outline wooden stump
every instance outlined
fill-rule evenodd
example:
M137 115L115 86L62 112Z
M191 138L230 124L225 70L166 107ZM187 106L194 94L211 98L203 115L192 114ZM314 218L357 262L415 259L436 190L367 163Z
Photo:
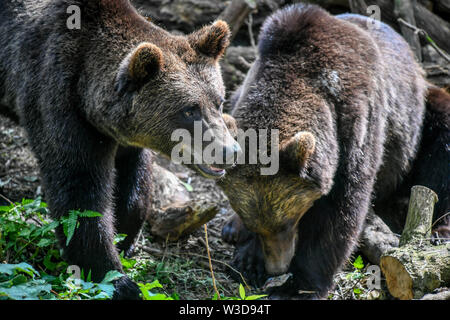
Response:
M393 296L402 300L417 299L439 287L444 286L450 282L450 244L435 246L430 243L431 231L431 225L434 205L437 200L437 195L431 190L422 186L414 186L412 189L406 224L400 240L400 247L389 250L383 254L380 260L380 266L386 278L387 285L390 292Z

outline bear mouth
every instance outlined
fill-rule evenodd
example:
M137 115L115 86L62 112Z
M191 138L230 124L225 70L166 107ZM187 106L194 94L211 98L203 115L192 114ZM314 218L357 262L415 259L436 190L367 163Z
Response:
M207 178L217 179L222 177L225 175L226 171L225 169L219 168L213 166L201 164L196 164L194 165L198 172L199 172L204 176Z

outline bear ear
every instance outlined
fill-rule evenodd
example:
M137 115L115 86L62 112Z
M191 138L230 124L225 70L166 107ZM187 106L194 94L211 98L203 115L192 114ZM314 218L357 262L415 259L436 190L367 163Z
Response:
M287 159L288 165L292 166L294 170L301 170L305 168L309 159L315 150L315 143L316 139L312 133L305 131L300 131L292 137L280 145L280 153L286 161Z
M228 47L231 34L227 23L221 20L216 20L212 25L203 27L203 28L189 35L188 39L191 45L194 49L200 53L212 58L216 60L222 56L226 48Z
M163 70L164 62L164 57L161 49L156 45L149 43L141 43L138 47L131 52L122 62L119 68L119 71L116 78L116 83L115 90L121 94L126 90L131 91L135 90L156 76L159 72Z

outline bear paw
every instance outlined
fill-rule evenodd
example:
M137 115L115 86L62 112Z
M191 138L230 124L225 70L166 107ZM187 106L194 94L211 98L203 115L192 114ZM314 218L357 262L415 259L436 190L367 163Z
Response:
M131 279L126 276L124 276L114 282L115 291L114 292L113 296L113 300L141 300L140 294L141 292L139 288L136 283L134 283Z
M260 245L259 239L255 237L250 240L236 247L234 257L231 264L240 274L234 271L229 275L236 281L242 283L242 275L251 286L262 287L267 279L268 276L265 271L264 257Z
M238 215L234 214L226 223L222 229L222 233L221 236L222 240L228 243L233 245L240 244L250 239L252 234L244 225L242 221Z

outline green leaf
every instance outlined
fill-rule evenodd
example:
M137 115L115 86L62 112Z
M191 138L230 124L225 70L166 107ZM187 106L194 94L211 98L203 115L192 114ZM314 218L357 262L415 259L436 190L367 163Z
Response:
M53 221L50 223L48 223L44 225L37 230L40 234L41 235L43 235L52 230L56 229L58 226L60 222L58 221Z
M66 246L68 245L74 234L77 224L77 218L78 212L76 211L69 211L69 216L62 221L63 225L63 230L66 237L67 237L66 242Z
M105 298L112 298L115 289L113 284L101 283L99 284L97 284L97 286L102 292L106 293L107 297Z
M8 206L0 206L0 212L9 212L11 208Z
M11 275L19 273L17 272L22 272L27 274L30 276L39 275L39 273L30 265L26 263L20 263L18 264L0 264L0 273L4 273L8 275Z
M28 279L25 275L21 274L16 276L11 280L11 284L15 286L15 285L19 285L23 283L25 283L29 280Z
M358 256L354 262L353 265L356 269L360 270L364 268L364 265L363 260L361 256Z
M54 271L56 268L56 263L52 262L51 259L53 255L51 251L44 257L43 263L46 268L51 271Z
M268 295L265 294L261 295L252 295L245 298L245 300L257 300L263 298L267 296Z
M180 296L175 292L173 293L172 293L170 297L174 300L180 300Z
M116 270L110 270L112 271L108 271L104 278L101 282L103 284L107 284L124 276L123 274Z
M173 298L169 297L164 294L157 293L159 294L155 294L150 296L145 300L173 300Z
M155 288L162 288L164 287L160 284L159 280L155 280L151 283L149 283L145 284L145 287L147 290L151 290Z
M194 190L193 187L189 184L182 181L181 182L188 192L192 192Z
M125 270L125 271L133 267L137 262L136 260L130 259L124 257L124 253L122 252L121 251L120 258L123 267Z
M45 247L46 247L54 243L55 242L51 239L43 238L41 238L37 244L37 246L42 248Z
M41 294L50 293L51 285L47 283L43 280L32 280L32 281L8 288L4 288L0 287L0 296L5 296L10 299L17 300L39 300Z
M118 245L116 244L124 240L127 236L126 234L116 234L114 238L113 243L114 245Z
M239 294L241 299L244 300L245 300L246 296L245 294L245 290L242 284L240 284L239 289Z
M103 215L98 212L87 210L86 210L82 212L78 212L78 216L81 217L90 217L88 218L96 217L100 217Z

